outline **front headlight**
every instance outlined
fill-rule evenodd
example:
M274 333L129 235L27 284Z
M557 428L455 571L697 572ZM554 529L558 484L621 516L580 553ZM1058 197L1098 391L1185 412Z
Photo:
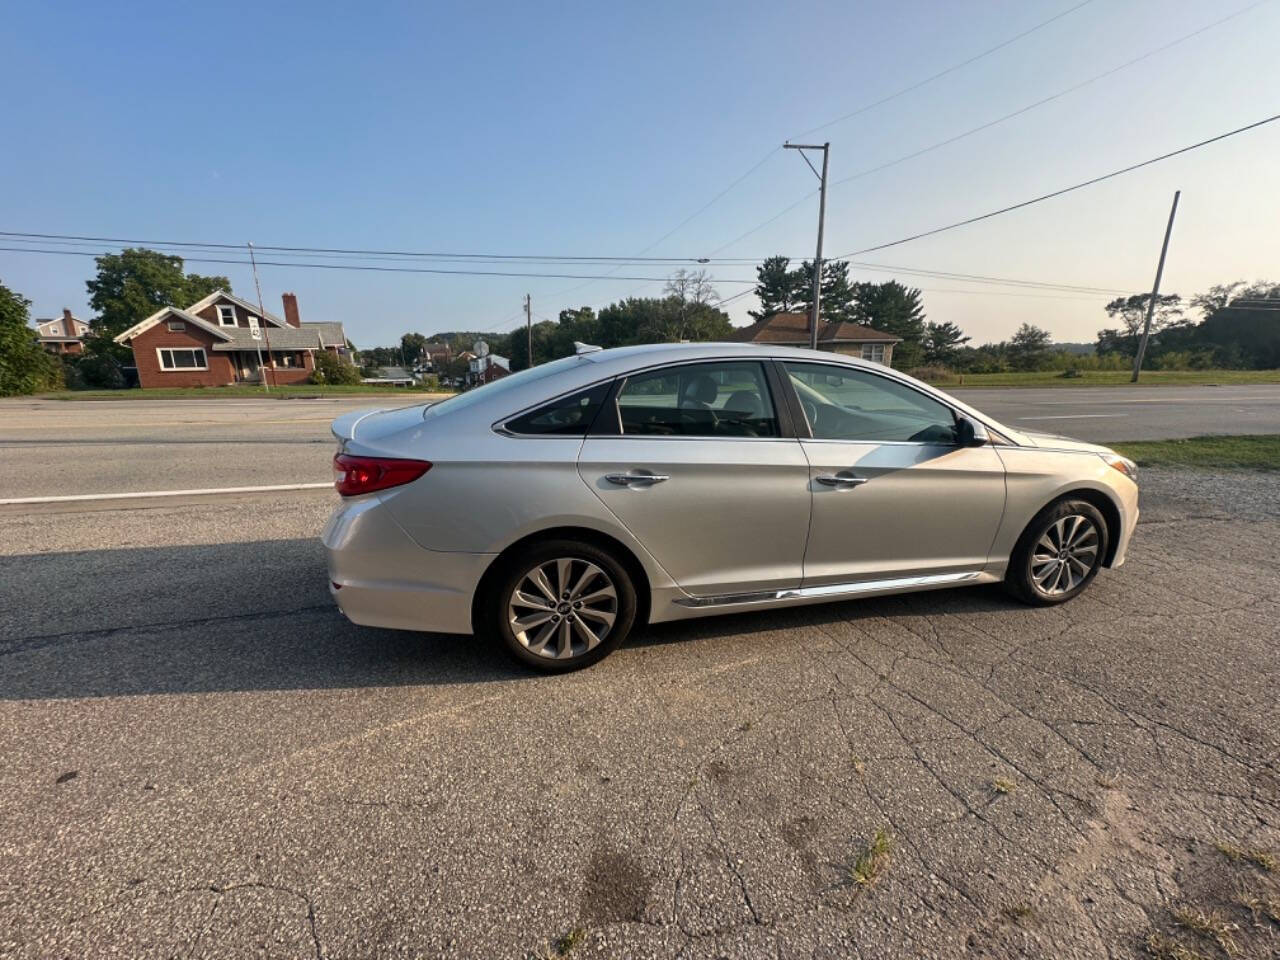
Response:
M1138 479L1138 469L1137 464L1125 457L1112 453L1102 454L1102 459L1110 466L1125 475L1136 484Z

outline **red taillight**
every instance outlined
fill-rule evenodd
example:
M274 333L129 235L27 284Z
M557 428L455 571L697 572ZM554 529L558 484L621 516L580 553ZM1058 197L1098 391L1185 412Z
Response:
M343 454L336 454L333 461L336 491L343 496L355 496L390 488L414 481L426 473L433 466L430 462L418 460L366 457Z

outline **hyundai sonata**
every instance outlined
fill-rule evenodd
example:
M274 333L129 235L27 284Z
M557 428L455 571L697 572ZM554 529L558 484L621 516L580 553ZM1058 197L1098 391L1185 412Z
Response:
M334 422L336 488L342 499L324 530L331 593L352 622L380 627L486 635L529 666L555 672L587 666L617 648L637 624L913 591L1003 582L1014 596L1030 604L1058 604L1083 592L1101 567L1119 567L1139 515L1135 464L1102 446L1011 429L938 390L882 365L832 353L742 344L666 344L602 350L580 345L577 355L520 372L435 404L351 413Z

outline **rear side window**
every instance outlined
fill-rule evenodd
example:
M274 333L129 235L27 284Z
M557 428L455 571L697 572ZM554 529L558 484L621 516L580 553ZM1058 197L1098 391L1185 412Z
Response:
M763 366L755 361L726 361L673 366L628 377L616 398L623 435L730 437L778 437L780 433Z
M510 432L526 435L584 436L597 416L610 387L609 383L605 382L568 396L560 398L534 410L506 422L505 427Z

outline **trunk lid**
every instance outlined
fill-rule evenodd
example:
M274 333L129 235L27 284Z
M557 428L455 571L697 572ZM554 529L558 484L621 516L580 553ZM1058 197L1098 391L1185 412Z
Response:
M422 423L424 411L429 404L419 404L410 407L394 408L372 408L353 411L334 420L331 429L335 438L344 449L349 441L356 440L362 443L367 443Z

